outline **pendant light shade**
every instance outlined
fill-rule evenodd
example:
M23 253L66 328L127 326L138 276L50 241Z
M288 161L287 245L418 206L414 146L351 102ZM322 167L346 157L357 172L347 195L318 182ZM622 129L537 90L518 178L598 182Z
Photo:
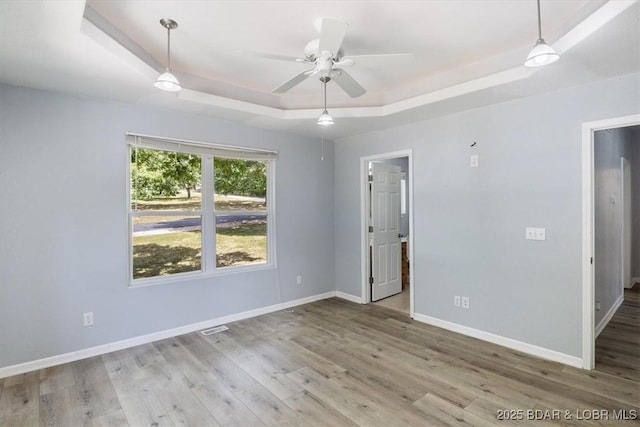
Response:
M559 56L554 49L547 45L543 38L539 38L534 47L529 54L526 61L524 65L527 67L538 67L550 64L558 60Z
M330 77L321 77L320 80L323 84L324 94L324 109L317 122L318 125L325 126L334 125L334 120L330 115L327 110L326 95L326 85L329 80L330 82Z
M154 84L155 87L159 89L172 92L176 92L181 90L180 84L176 77L171 73L169 69L168 69L159 76Z
M550 64L558 60L559 56L552 47L546 44L546 43L542 37L541 30L540 0L537 0L538 22L538 38L534 47L529 54L524 64L527 67L538 67Z
M323 126L333 125L334 124L334 120L333 119L329 114L327 110L325 109L322 113L320 117L318 119L317 124Z
M178 25L176 21L169 19L161 19L160 24L167 29L167 67L164 73L159 76L154 84L155 87L162 90L172 92L176 92L181 90L181 86L178 80L171 71L170 42L170 31L178 27Z

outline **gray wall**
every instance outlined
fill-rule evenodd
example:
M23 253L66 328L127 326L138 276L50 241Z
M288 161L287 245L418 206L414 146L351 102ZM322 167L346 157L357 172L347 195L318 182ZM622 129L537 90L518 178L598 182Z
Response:
M359 161L361 157L413 148L414 180L414 257L412 265L416 313L440 319L575 356L581 357L582 285L581 126L583 122L637 113L640 103L639 75L635 74L485 107L395 128L337 140L335 148L335 255L336 283L339 291L361 296L360 253ZM547 241L525 240L525 226L546 227ZM453 295L470 296L471 310L464 310L453 306ZM479 154L480 168L469 168L469 155Z
M209 117L0 85L0 367L6 366L112 342L335 290L333 280L333 143L325 143L325 157L321 162L321 145L318 140L256 129ZM278 149L280 154L276 167L277 251L278 269L227 275L133 289L128 288L128 239L126 194L128 150L123 138L126 131L227 144ZM95 326L87 328L82 327L82 312L94 311ZM303 277L303 285L296 285L296 274Z
M600 302L600 309L595 311L595 324L599 325L602 320L622 294L622 255L621 251L622 243L622 223L621 156L632 162L631 143L628 137L629 129L609 129L595 132L594 139L594 219L595 233L594 237L595 295L596 308Z

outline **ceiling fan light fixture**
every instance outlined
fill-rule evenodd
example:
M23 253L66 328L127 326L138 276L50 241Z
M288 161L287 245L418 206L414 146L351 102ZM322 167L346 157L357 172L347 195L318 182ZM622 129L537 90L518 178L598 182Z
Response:
M328 126L334 124L334 120L329 114L327 110L326 93L326 84L332 79L328 76L324 76L319 79L323 85L323 92L324 108L322 113L318 119L317 124L321 126Z
M537 40L537 41L534 47L529 54L526 61L524 65L527 67L538 67L547 65L552 63L558 60L559 56L552 47L546 44L545 40L541 38Z
M181 86L179 82L175 76L171 73L168 68L166 71L159 76L154 84L155 87L159 89L171 92L177 92L181 90Z
M170 40L170 31L178 27L177 22L171 19L166 19L164 18L160 20L160 25L167 29L167 67L164 73L159 76L154 84L155 87L161 90L172 92L177 92L182 89L178 80L171 71Z
M541 28L541 23L540 0L537 0L538 26L538 38L533 48L529 54L524 64L525 67L541 67L552 63L558 60L559 56L552 47L546 44L546 43L542 37Z
M334 121L326 109L322 112L322 113L318 119L317 124L323 126L329 126L334 124Z

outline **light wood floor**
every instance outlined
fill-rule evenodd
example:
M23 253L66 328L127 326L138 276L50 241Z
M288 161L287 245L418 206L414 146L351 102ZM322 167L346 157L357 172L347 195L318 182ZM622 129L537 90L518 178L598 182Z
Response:
M637 411L640 401L638 370L637 302L627 304L598 342L603 370L589 372L533 358L524 354L409 320L405 314L372 305L363 306L336 299L329 299L294 308L293 312L279 312L230 324L228 331L205 337L194 333L96 357L0 380L0 426L240 426L378 426L609 425L636 425L637 421L617 422L579 421L574 418L597 409ZM498 421L499 411L526 410L562 409L561 421L540 420L520 421ZM616 341L625 344L618 354ZM574 419L565 420L566 410Z
M410 311L410 293L409 288L407 285L404 290L400 293L386 298L375 302L374 304L378 306L402 312L408 315Z

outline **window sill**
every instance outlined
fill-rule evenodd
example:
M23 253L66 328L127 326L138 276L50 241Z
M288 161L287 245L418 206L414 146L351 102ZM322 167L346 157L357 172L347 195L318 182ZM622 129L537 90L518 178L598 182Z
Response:
M168 276L163 276L130 280L128 288L134 289L166 284L170 284L188 281L192 281L223 276L275 269L277 266L273 263L264 263L266 264L240 266L234 267L226 267L217 269L213 272L195 272L179 273Z

